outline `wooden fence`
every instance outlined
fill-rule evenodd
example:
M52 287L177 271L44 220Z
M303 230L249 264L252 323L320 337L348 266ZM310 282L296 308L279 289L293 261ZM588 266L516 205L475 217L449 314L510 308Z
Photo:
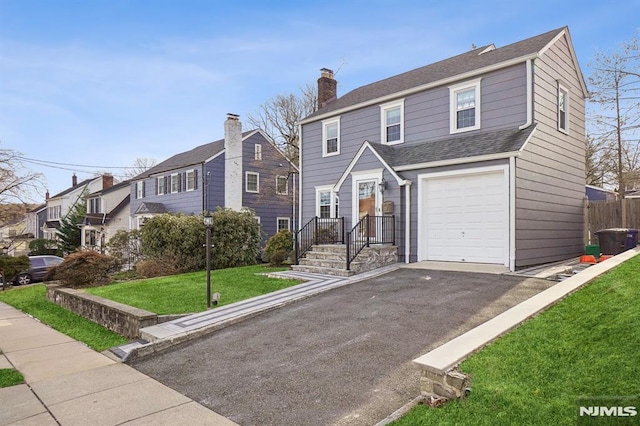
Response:
M595 233L600 230L614 228L627 228L640 229L640 199L635 198L624 200L627 219L625 224L622 223L622 201L593 201L588 203L587 208L587 218L588 216L587 226L590 238L592 242L597 241Z

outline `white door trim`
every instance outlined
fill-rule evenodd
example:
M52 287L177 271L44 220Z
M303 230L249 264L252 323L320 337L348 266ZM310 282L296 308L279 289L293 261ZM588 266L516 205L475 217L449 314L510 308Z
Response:
M427 259L428 253L427 232L423 209L425 184L427 180L435 178L462 176L468 176L476 174L481 174L498 171L503 171L503 180L505 187L505 204L507 207L507 215L511 217L510 200L509 181L510 177L509 170L509 165L504 165L486 166L467 169L424 173L417 175L418 185L417 216L418 231L417 240L418 245L417 256L418 261ZM505 238L504 242L506 249L502 265L510 267L510 228L505 231ZM507 217L505 223L507 227L511 222L511 218Z
M359 211L358 188L358 183L364 181L376 181L376 191L378 191L379 184L383 176L383 169L376 169L374 170L370 170L351 173L352 181L352 227L360 220L358 216ZM381 214L382 202L382 193L376 192L376 203L375 207L376 211L376 215Z

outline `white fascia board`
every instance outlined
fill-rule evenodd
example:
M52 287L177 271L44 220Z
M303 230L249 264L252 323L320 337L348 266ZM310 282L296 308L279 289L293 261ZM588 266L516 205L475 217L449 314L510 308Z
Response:
M444 160L399 166L395 168L398 171L404 171L445 166L463 164L511 158L520 156L520 151L512 151L501 153L470 157L459 158L448 160Z
M399 176L395 170L372 148L369 141L365 141L360 148L347 167L338 181L334 186L334 190L338 192L344 182L348 177L360 158L363 154L366 149L369 149L376 157L384 167L394 178L400 186L404 186L407 181Z
M312 118L300 121L299 124L306 124L365 107L391 101L400 98L427 90L433 88L472 78L480 75L512 66L524 62L529 59L534 59L538 56L538 52L530 54L489 66L471 71L434 82L414 87L403 91L397 92L378 98L374 99L316 116Z
M552 46L559 40L563 37L566 37L568 46L570 51L570 55L575 69L578 75L578 79L585 98L589 97L589 92L585 80L578 62L577 58L569 31L568 27L566 27L561 31L559 32L557 36L552 39L547 45L540 50L539 55L540 56L544 55L548 49Z

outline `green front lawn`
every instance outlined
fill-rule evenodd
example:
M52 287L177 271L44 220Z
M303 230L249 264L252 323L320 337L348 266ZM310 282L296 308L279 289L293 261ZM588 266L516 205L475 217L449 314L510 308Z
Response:
M44 284L40 284L21 288L16 288L0 292L0 300L36 318L55 329L79 341L83 342L96 351L102 351L111 347L120 345L128 342L125 338L93 322L67 310L51 302L46 299L46 288Z
M206 310L206 271L199 271L194 273L125 282L87 289L88 293L159 314L179 314L200 312ZM211 294L218 292L221 296L218 306L229 304L289 287L301 283L296 280L270 278L260 274L268 272L283 271L287 268L276 268L259 265L216 270L211 271Z
M470 397L465 400L451 402L440 408L419 406L393 425L513 425L517 424L538 425L575 425L578 418L578 397L623 396L636 396L636 403L640 399L640 254L616 268L469 358L461 364L461 370L472 377Z

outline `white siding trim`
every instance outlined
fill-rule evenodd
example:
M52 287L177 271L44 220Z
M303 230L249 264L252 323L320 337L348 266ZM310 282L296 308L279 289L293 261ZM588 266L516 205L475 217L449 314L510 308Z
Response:
M398 171L404 171L445 166L464 164L495 160L511 158L512 157L520 157L520 151L512 151L501 153L484 155L471 157L459 158L448 160L444 160L399 166L394 169Z
M345 180L350 176L351 172L363 154L366 149L369 149L376 157L380 162L383 167L393 176L397 183L401 186L405 185L406 180L399 176L397 172L396 173L397 168L394 170L371 146L370 141L365 141L351 161L338 181L335 185L335 191L339 192L340 189Z

